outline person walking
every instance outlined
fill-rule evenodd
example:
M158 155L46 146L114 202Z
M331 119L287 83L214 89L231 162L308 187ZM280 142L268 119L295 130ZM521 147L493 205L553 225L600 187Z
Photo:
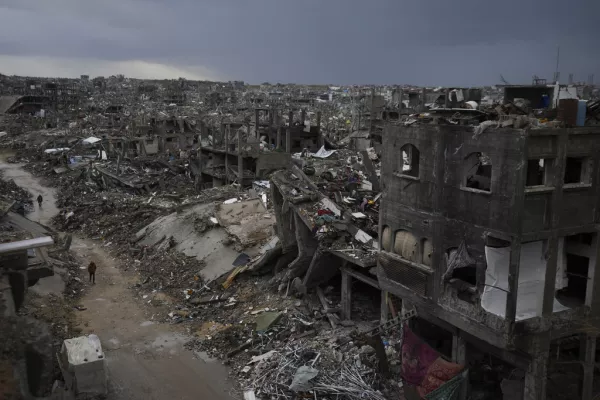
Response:
M96 265L92 260L88 266L89 280L89 282L95 284L95 279Z
M40 208L41 208L42 202L43 202L43 198L41 194L39 194L37 198L37 201Z

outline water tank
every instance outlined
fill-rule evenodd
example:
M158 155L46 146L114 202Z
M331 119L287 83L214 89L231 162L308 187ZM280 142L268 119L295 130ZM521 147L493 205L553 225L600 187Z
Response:
M384 251L391 251L392 239L392 235L391 230L389 226L384 226L382 232L381 244Z
M398 254L403 258L410 261L414 262L418 262L418 241L413 234L407 231L398 231L395 236L394 245L394 253Z

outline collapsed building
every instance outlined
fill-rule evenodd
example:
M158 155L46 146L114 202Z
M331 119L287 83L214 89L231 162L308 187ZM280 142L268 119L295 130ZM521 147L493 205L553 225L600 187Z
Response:
M167 320L193 319L199 310L211 314L225 298L229 323L240 324L232 287L223 298L219 287L228 288L241 270L272 271L285 307L298 307L287 291L307 299L316 291L318 304L293 313L302 319L273 329L303 335L329 336L359 324L371 329L380 322L401 325L411 315L409 326L443 357L470 374L470 387L459 380L462 398L558 398L563 388L587 400L591 397L596 340L594 286L599 161L593 128L561 128L595 124L600 118L598 99L582 104L571 87L544 85L473 88L360 87L344 88L225 84L185 81L139 81L120 76L75 82L80 93L88 93L78 112L65 113L80 101L64 96L70 107L54 107L58 98L43 83L35 94L47 96L43 105L1 101L2 142L38 148L38 154L23 152L24 161L37 160L37 170L63 187L61 228L110 238L144 261L141 245L180 251L193 241L199 269L207 263L203 284L232 271L223 284L211 285L219 300L193 279L189 265L172 263L170 273L178 279L176 287L193 292ZM243 347L253 340L250 351L261 353L272 347L256 340L258 333L245 326L246 333L231 342ZM398 332L390 329L384 351L403 356ZM130 246L120 225L124 221L141 229L136 246ZM198 203L212 192L230 200L214 210ZM216 245L241 230L244 248ZM20 83L7 80L6 96L25 96ZM57 127L33 131L37 119ZM406 398L416 397L410 381L404 380ZM245 215L251 204L261 209L240 224ZM495 98L490 107L483 107L484 93ZM203 232L218 233L218 239L206 241ZM258 246L270 236L273 224L278 237ZM240 191L251 186L248 201ZM205 349L216 348L209 339ZM215 247L209 255L203 246Z
M18 314L24 303L29 287L34 285L39 279L54 275L53 268L49 262L46 247L53 245L54 241L43 228L16 213L9 211L11 204L0 200L0 226L3 233L0 245L0 327L0 343L0 397L7 398L19 395L26 399L37 398L42 395L42 391L53 383L52 366L53 362L52 341L49 326L36 319ZM32 238L22 229L33 229L37 231L36 237Z
M383 137L384 150L382 170L383 194L380 209L380 250L377 271L378 282L382 289L401 298L405 309L416 308L419 317L446 332L451 338L450 356L457 362L466 363L473 349L488 353L522 372L521 380L514 378L517 388L512 398L539 399L559 398L557 387L551 372L565 363L571 365L581 380L571 398L592 399L598 330L598 290L597 257L599 249L598 228L600 153L597 128L516 130L499 128L478 135L473 127L438 125L417 126L388 126ZM574 345L578 350L574 356L564 355Z
M290 161L292 153L306 151L315 152L324 144L320 132L320 112L316 116L316 126L312 126L303 109L295 120L294 112L290 109L286 124L278 110L255 108L253 122L222 122L219 129L209 127L202 122L200 126L200 147L197 153L197 164L192 167L202 187L215 187L235 182L248 186L254 180L265 177L267 174L286 167Z

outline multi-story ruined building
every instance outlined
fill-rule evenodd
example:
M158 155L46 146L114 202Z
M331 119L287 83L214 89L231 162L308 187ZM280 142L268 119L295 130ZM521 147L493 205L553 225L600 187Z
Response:
M222 121L219 128L209 126L203 122L200 123L200 147L198 152L197 169L194 165L194 175L198 176L203 186L219 186L237 181L247 185L257 178L263 177L268 173L285 167L290 161L292 153L307 150L315 153L323 144L320 128L320 113L316 112L316 125L311 125L304 108L296 117L291 109L288 113L287 125L283 122L283 117L279 111L266 108L255 108L254 113L254 121L238 122L228 122Z
M402 298L404 308L415 308L420 318L430 322L452 335L452 357L463 364L472 348L491 354L524 372L522 393L525 399L559 398L547 386L549 370L564 362L561 343L576 341L572 364L580 380L571 398L591 399L600 311L600 274L595 274L600 244L598 237L600 202L600 131L596 128L552 129L491 129L476 135L473 127L442 125L422 125L408 127L388 126L383 136L384 162L381 170L384 194L380 215L381 250L378 261L378 280L382 289Z

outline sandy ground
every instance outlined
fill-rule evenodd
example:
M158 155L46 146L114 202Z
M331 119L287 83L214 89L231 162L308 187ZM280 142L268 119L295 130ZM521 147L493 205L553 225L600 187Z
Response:
M134 283L135 278L124 273L115 265L115 261L95 241L75 239L72 248L85 266L92 260L97 264L96 282L86 294L81 303L86 309L79 314L85 326L84 333L96 333L101 339L107 356L110 384L110 392L109 399L119 400L123 399L183 399L234 399L233 395L226 393L228 386L226 381L227 371L218 361L209 361L198 358L182 347L187 337L176 330L174 326L154 323L147 319L138 299L134 299L128 286Z
M134 292L129 288L136 278L118 268L117 263L97 241L74 237L72 249L84 267L92 260L97 264L96 284L91 286L80 303L87 309L77 313L84 333L95 333L100 337L106 354L109 378L109 400L141 400L186 399L227 400L236 398L232 384L227 382L227 370L222 364L184 349L183 344L189 339L175 326L154 323L148 319L141 299L134 298ZM40 209L35 203L35 211L27 217L46 225L58 211L55 205L55 190L42 185L40 181L16 164L6 164L0 156L0 168L6 178L14 179L17 184L29 190L36 197L41 193L45 200ZM42 287L53 286L45 283L42 278L38 284Z

